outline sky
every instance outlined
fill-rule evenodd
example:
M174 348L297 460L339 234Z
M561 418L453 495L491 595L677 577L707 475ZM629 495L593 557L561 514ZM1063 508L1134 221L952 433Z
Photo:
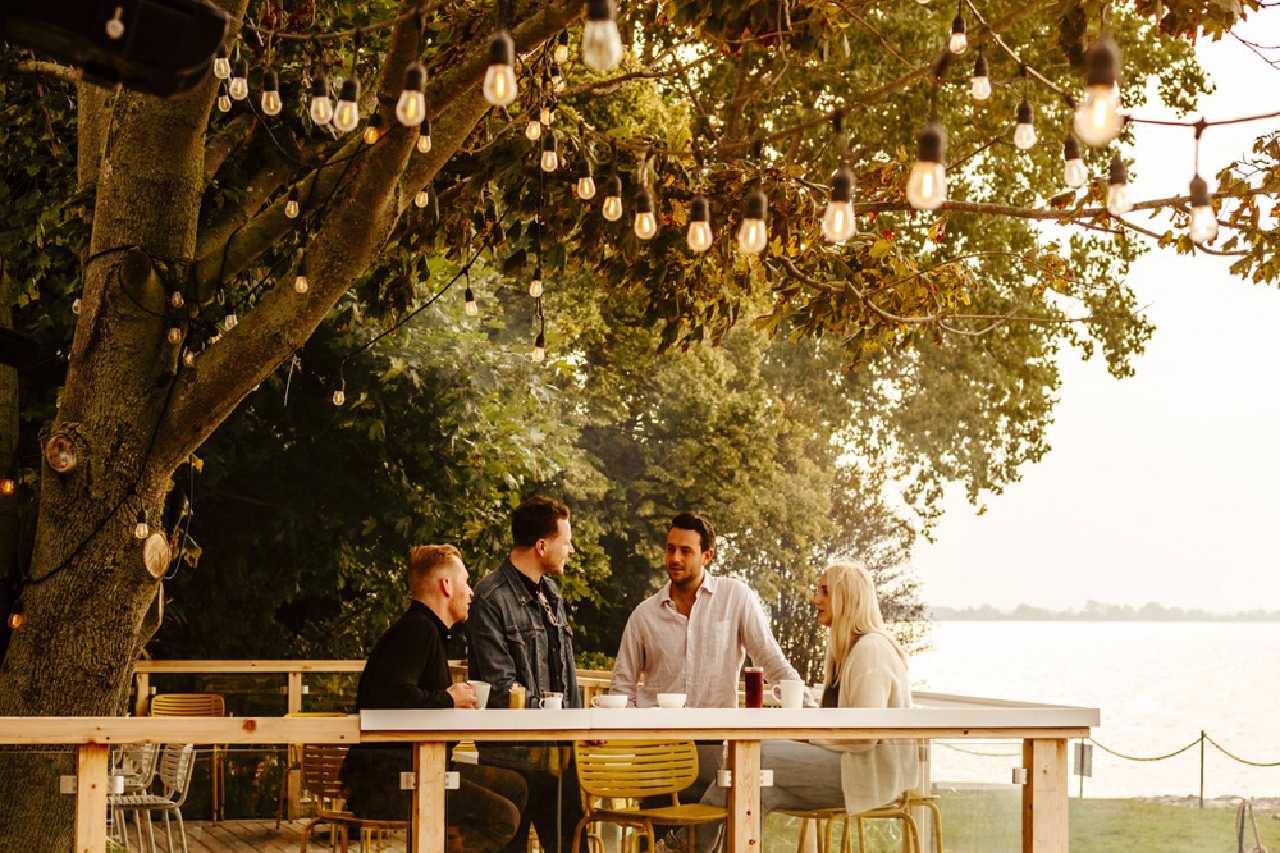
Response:
M1024 468L1022 481L985 500L987 512L980 516L959 491L949 495L932 543L921 543L912 559L927 603L935 606L1014 605L1021 603L1057 608L1076 608L1089 599L1124 604L1160 603L1228 612L1253 608L1280 609L1280 449L1280 289L1252 284L1229 274L1229 259L1181 255L1154 249L1132 266L1129 283L1157 328L1131 379L1113 380L1099 358L1087 363L1072 355L1062 361L1063 383L1044 461ZM1198 45L1198 57L1218 89L1201 100L1201 114L1209 120L1280 110L1280 75L1234 39ZM1130 152L1136 159L1135 199L1184 194L1190 175L1192 132L1140 125ZM1201 147L1202 173L1208 178L1249 149L1257 135L1280 128L1280 120L1207 129ZM1265 45L1280 42L1280 12L1261 14L1237 31ZM1176 117L1155 100L1134 113L1149 117Z

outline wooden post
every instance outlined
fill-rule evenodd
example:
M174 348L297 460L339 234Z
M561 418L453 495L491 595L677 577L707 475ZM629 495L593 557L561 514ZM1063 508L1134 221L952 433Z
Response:
M1024 739L1023 761L1027 774L1027 781L1023 788L1023 853L1069 853L1068 820L1068 741L1064 739Z
M446 763L445 744L440 742L428 743L415 743L413 747L416 782L412 800L413 804L410 828L413 839L412 850L416 853L443 853L445 840L445 797L444 778Z
M106 744L84 744L77 747L77 782L75 847L76 853L106 853L107 799L109 748Z
M301 772L299 768L302 750L300 744L289 744L287 751L287 818L291 821L297 820L301 813ZM303 673L299 671L287 672L287 713L292 714L302 711L303 683Z
M727 826L728 850L732 853L757 853L761 852L760 777L761 743L757 740L746 741L735 740L728 743L728 767L732 774L727 806L728 815Z
M135 679L136 691L134 712L134 716L142 717L147 715L149 707L149 694L150 690L149 681L149 674L142 672L135 672Z

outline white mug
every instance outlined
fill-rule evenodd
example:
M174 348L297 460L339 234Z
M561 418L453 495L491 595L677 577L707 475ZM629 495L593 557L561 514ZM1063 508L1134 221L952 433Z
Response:
M541 703L542 710L561 710L563 706L563 694L553 692L544 694Z
M807 687L803 681L788 679L772 686L773 697L778 700L784 708L802 708Z
M685 706L686 702L686 694L682 693L658 693L656 699L659 707L664 708L681 708Z
M593 706L598 708L617 709L627 707L627 696L620 694L600 694L593 698Z
M482 709L486 708L491 687L488 682L476 680L470 680L467 682L473 689L476 696L477 708Z

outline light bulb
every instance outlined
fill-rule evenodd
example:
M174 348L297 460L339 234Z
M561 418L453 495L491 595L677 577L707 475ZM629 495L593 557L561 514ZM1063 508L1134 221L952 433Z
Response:
M1113 157L1111 161L1106 205L1109 214L1117 216L1127 213L1132 210L1133 203L1129 195L1129 190L1127 182L1127 170L1118 152Z
M146 517L145 510L140 510L138 514L134 532L135 538L141 540L145 540L150 534L149 526Z
M339 407L345 404L345 394L344 390L340 389L334 391L332 397L333 405Z
M170 344L175 345L179 344L182 339L182 333L179 327L174 326L169 328L167 332L167 339Z
M287 218L294 219L298 217L300 213L300 205L296 189L291 189L288 196L285 207L285 214Z
M504 30L495 34L490 42L489 61L483 84L483 94L489 104L496 106L507 106L517 97L517 83L513 67L514 47L511 38Z
M303 273L299 272L294 279L293 288L295 292L300 295L305 294L309 291L309 283L307 278Z
M425 84L425 70L421 64L412 62L406 70L404 78L403 90L396 105L396 115L401 124L407 126L418 126L424 121L426 113L426 104L424 92Z
M230 111L232 107L232 103L231 99L225 90L220 95L217 102L218 108L220 112L225 113Z
M543 139L540 164L543 171L548 173L556 171L559 165L559 161L556 144L556 137L554 133L549 131Z
M713 233L710 226L709 217L709 205L705 197L699 196L692 201L689 225L686 240L689 249L697 254L709 249L713 241Z
M855 214L852 200L853 176L847 167L842 166L833 174L831 196L822 220L822 231L825 238L833 243L842 244L854 235L856 225Z
M948 46L951 53L958 55L964 53L968 45L966 33L966 26L964 18L962 14L957 14L953 20L950 39Z
M526 125L525 132L526 138L531 141L536 141L541 137L542 131L542 123L535 118L530 118Z
M563 64L567 62L569 58L569 35L567 30L562 30L557 39L557 43L553 53L553 59L558 64Z
M185 300L180 290L175 290L171 293L170 302L171 306L176 309L181 308L184 304Z
M589 0L587 18L583 31L582 54L584 63L590 68L598 72L608 71L617 66L622 57L623 47L615 18L612 0Z
M559 63L553 63L550 70L550 79L552 86L552 91L559 93L563 91L565 87L565 81Z
M1019 105L1017 112L1017 122L1014 133L1014 143L1017 148L1024 151L1032 148L1037 140L1037 136L1033 122L1033 114L1030 104L1024 99Z
M358 126L360 118L358 103L359 97L359 84L356 79L344 80L341 86L339 98L333 117L332 122L335 129L340 132L345 133L352 131Z
M602 216L609 221L617 221L622 217L623 207L621 196L622 187L620 177L613 175L610 179L608 191L604 200L602 208Z
M16 482L11 478L6 477L1 479L0 480L0 496L12 496L16 490Z
M82 305L82 301L80 298L76 298L72 303L71 310L73 314L77 316L81 313Z
M278 115L282 109L282 103L279 92L278 74L272 69L268 69L264 74L263 89L260 99L260 106L263 113L270 116Z
M1088 171L1081 157L1078 142L1075 136L1069 134L1064 142L1064 183L1071 188L1077 188L1084 185L1088 179Z
M477 316L479 312L478 306L471 288L467 287L465 292L464 311L467 316Z
M114 11L113 17L106 21L104 29L108 38L112 40L119 40L125 35L125 26L123 22L123 7L116 7Z
M907 183L906 196L913 208L930 210L938 207L946 200L947 194L946 176L944 163L946 138L944 129L935 123L929 123L918 137L918 153Z
M363 133L363 141L368 145L376 144L382 136L381 118L378 113L374 113L369 118Z
M231 72L231 66L230 61L224 46L219 46L213 62L213 72L216 79L223 80L229 79Z
M429 203L429 193L427 189L422 189L414 196L414 205L420 209L426 208Z
M1217 237L1218 225L1206 182L1198 173L1190 182L1190 198L1191 208L1189 228L1189 238L1196 243L1211 242Z
M542 271L539 267L535 272L530 282L528 290L529 296L535 298L540 297L543 293Z
M224 317L223 324L225 331L229 332L237 326L238 322L238 318L234 311L229 313Z
M1119 113L1120 97L1118 83L1119 55L1117 46L1109 39L1104 38L1094 42L1086 53L1086 90L1074 114L1074 130L1081 140L1092 146L1105 146L1120 133L1124 125L1124 117Z
M981 101L989 99L992 93L992 88L989 76L988 65L984 52L980 50L976 59L971 78L971 94L974 100Z
M193 367L196 361L196 354L192 349L187 349L183 354L183 362L186 367Z
M555 115L554 106L549 102L543 104L540 110L539 119L540 123L549 127L553 123Z
M657 232L657 224L653 209L652 197L647 189L642 189L636 194L634 219L633 224L634 232L640 240L650 240Z
M534 347L530 355L531 361L536 364L541 363L545 360L546 354L546 344L544 334L540 332L536 338Z
M422 154L426 154L430 152L432 147L432 139L430 129L430 121L426 120L420 128L420 133L416 145L418 153Z
M323 126L332 121L334 113L333 103L329 96L327 82L323 75L312 77L310 84L311 98L309 108L310 117L315 124Z
M757 190L748 194L744 207L743 219L738 232L739 247L744 254L758 254L766 248L768 237L766 219L768 203L767 198L762 191Z
M242 60L238 66L235 75L230 78L228 89L230 97L234 100L242 100L248 97L248 62Z
M580 175L575 185L575 193L580 200L586 201L592 199L596 192L596 186L593 178L589 173L584 175Z

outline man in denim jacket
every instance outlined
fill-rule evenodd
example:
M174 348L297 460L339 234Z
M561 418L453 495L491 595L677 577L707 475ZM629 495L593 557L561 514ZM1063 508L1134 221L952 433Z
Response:
M488 707L507 708L513 683L525 687L528 705L535 708L545 693L562 693L564 708L580 707L571 629L560 593L553 578L563 575L566 558L574 553L569 510L565 504L540 495L527 498L512 514L513 549L502 565L477 582L467 624L469 677L491 684ZM568 760L568 752L549 744L481 744L481 762L518 770L528 782L529 798L520 829L507 849L524 851L530 822L535 825L544 851L569 850L571 834L582 813L576 774Z

